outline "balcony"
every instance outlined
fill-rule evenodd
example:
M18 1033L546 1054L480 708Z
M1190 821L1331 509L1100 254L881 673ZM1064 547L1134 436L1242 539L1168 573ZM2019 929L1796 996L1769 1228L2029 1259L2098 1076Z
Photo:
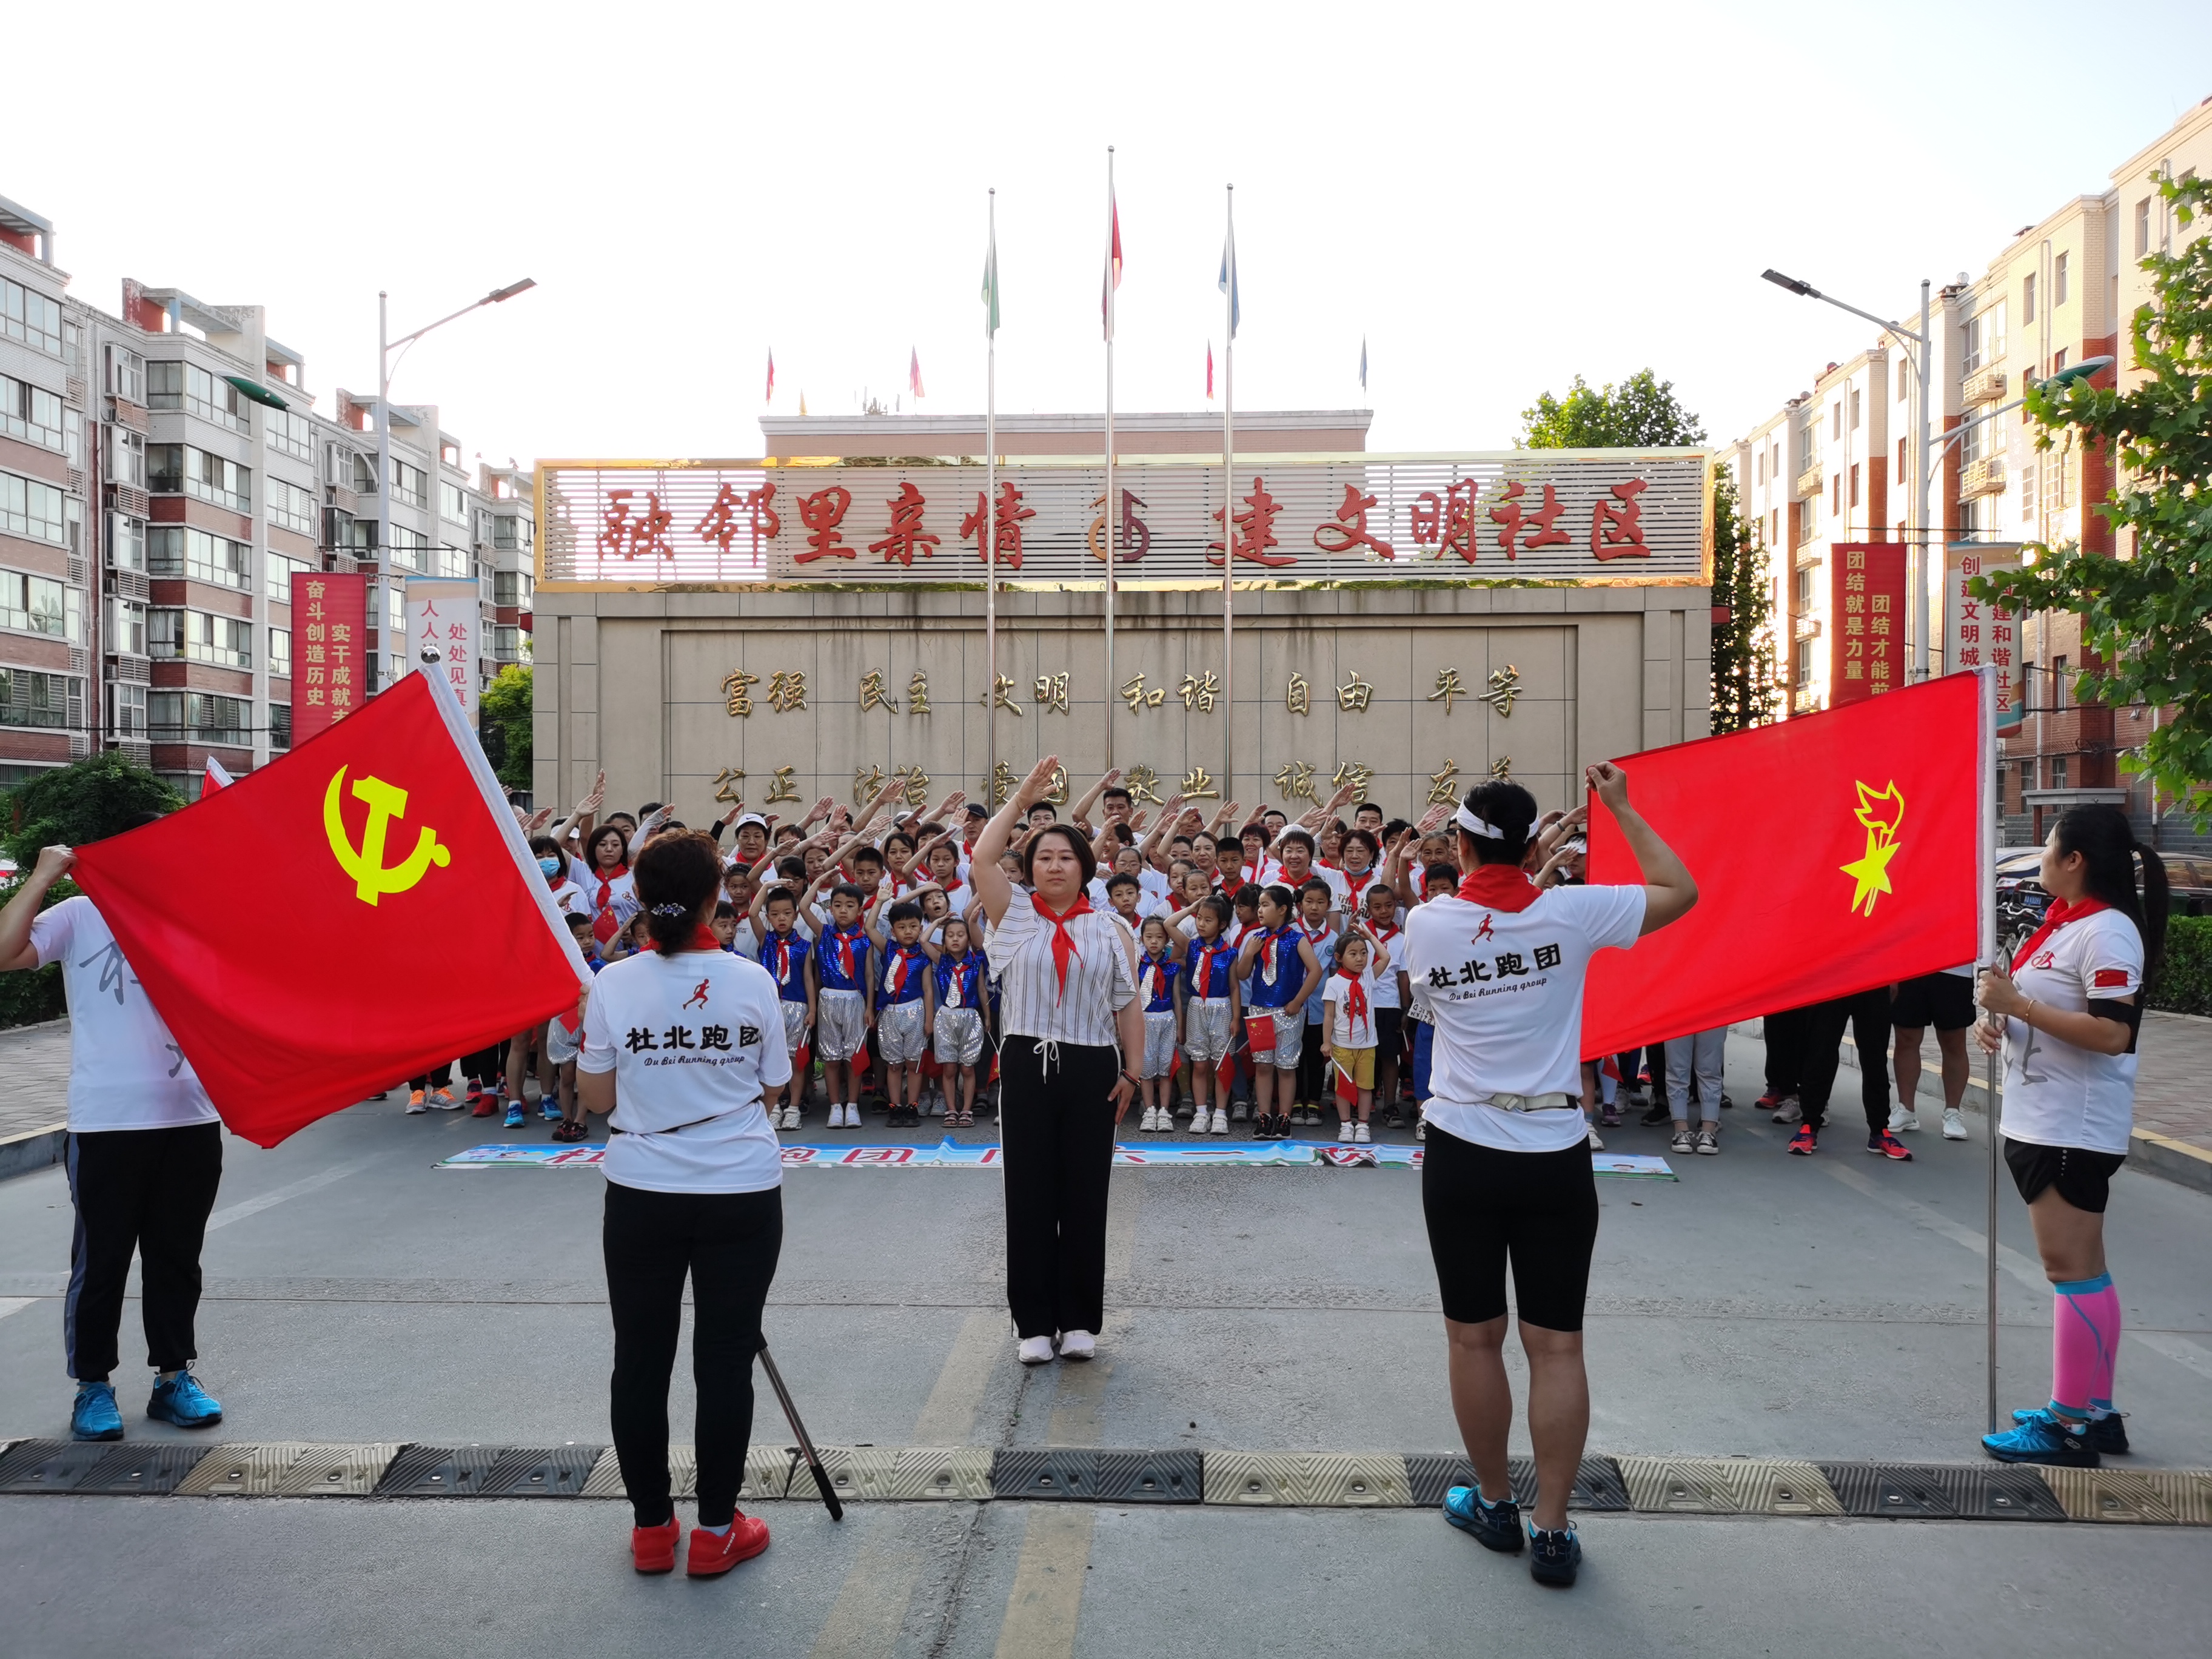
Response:
M1801 615L1795 618L1793 631L1793 640L1801 641L1819 637L1822 630L1821 622L1816 616Z
M2004 459L1998 456L1990 456L1970 462L1962 469L1958 495L1961 502L2003 493L2007 482Z
M1961 395L1963 403L1968 406L2001 401L2006 394L2007 375L2002 368L1990 368L1969 374L1964 380Z
M1826 475L1820 459L1816 457L1808 461L1804 470L1799 473L1794 482L1794 493L1798 498L1818 495L1825 486Z

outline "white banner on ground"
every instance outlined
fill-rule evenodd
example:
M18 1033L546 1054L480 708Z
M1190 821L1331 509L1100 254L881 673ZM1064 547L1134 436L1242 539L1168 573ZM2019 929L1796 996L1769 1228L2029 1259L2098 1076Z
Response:
M1362 1146L1334 1142L1270 1141L1213 1145L1116 1144L1113 1163L1122 1167L1235 1166L1257 1168L1332 1166L1419 1169L1424 1151L1419 1145L1379 1144ZM784 1168L995 1169L1002 1164L1002 1148L995 1145L964 1144L947 1139L934 1146L904 1145L852 1146L786 1144L781 1150ZM532 1167L596 1169L605 1153L605 1145L526 1146L492 1144L464 1150L439 1162L440 1168ZM1601 1176L1676 1180L1664 1157L1597 1152L1592 1158L1594 1172Z

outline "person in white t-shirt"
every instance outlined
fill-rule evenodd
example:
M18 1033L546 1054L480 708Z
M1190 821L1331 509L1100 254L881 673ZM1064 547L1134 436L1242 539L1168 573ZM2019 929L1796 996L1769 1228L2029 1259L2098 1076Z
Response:
M133 1251L142 1262L141 1310L149 1364L157 1372L147 1415L189 1429L220 1424L223 1412L192 1376L204 1232L219 1188L222 1158L220 1119L209 1097L90 897L77 895L41 912L46 894L76 863L71 848L49 846L0 915L0 969L23 970L60 963L70 1024L67 1168L76 1218L63 1328L68 1374L78 1382L70 1428L75 1440L120 1440L125 1432L111 1378L118 1359L120 1323ZM159 821L148 812L128 827Z
M686 1564L690 1577L714 1576L768 1547L767 1525L736 1511L753 1416L753 1358L762 1346L761 1317L783 1240L780 1145L763 1105L763 1089L787 1084L792 1073L775 981L760 964L722 951L708 925L720 901L719 855L711 837L692 831L656 836L633 866L653 948L604 969L588 991L576 1084L586 1110L611 1114L603 1242L615 1343L610 1418L614 1444L634 1513L633 1562L640 1572L671 1571L680 1533L671 1498L666 1401L689 1275L693 1301L698 1516Z
M1509 1265L1528 1370L1538 1491L1529 1528L1533 1576L1549 1584L1572 1583L1582 1552L1565 1510L1587 1436L1589 1405L1581 1328L1599 1212L1580 1098L1581 1023L1586 966L1598 949L1623 948L1688 912L1698 895L1688 870L1629 804L1626 775L1603 763L1588 769L1588 781L1615 819L1645 879L1644 885L1534 887L1522 868L1538 811L1528 790L1510 781L1486 781L1470 791L1456 813L1462 881L1456 896L1435 898L1411 912L1405 925L1406 967L1434 1023L1421 1197L1447 1324L1452 1404L1480 1484L1447 1493L1445 1517L1492 1549L1518 1553L1524 1541L1506 1470L1512 1399L1503 1358ZM1570 831L1579 811L1550 831Z
M2045 1270L2054 1288L2053 1382L2047 1406L2014 1412L2014 1429L1984 1437L1984 1450L2001 1461L2096 1466L2102 1453L2128 1451L2124 1425L2112 1398L2122 1328L2121 1304L2106 1265L2102 1228L2111 1180L2130 1151L2142 994L2163 961L2169 894L2160 855L2136 840L2124 814L2112 805L2069 806L2059 817L2043 850L2039 878L2053 900L2042 924L2005 967L1983 969L1977 998L1987 1018L1975 1030L1984 1052L2004 1051L2002 1128L2006 1159L2028 1212Z

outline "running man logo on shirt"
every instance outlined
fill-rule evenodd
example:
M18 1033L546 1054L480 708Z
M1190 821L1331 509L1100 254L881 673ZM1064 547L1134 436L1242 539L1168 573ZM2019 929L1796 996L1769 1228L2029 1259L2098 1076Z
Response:
M1867 831L1864 852L1859 859L1840 867L1841 872L1852 877L1856 884L1850 908L1870 920L1879 895L1893 892L1887 869L1899 845L1896 836L1906 807L1904 797L1893 779L1877 792L1863 781L1856 783L1858 803L1854 814Z
M1480 926L1470 943L1477 943L1494 938L1492 914L1486 913Z
M682 1006L687 1009L695 1006L703 1008L708 1005L708 995L711 982L710 979L703 978L694 988L691 994Z
M331 852L344 873L356 882L356 897L374 908L383 895L404 893L419 884L433 863L442 868L450 865L451 854L429 826L422 827L416 847L398 866L387 867L384 861L389 821L405 817L409 793L372 775L356 780L349 793L368 808L360 847L355 847L343 822L340 796L347 768L343 764L330 778L324 798L324 820Z

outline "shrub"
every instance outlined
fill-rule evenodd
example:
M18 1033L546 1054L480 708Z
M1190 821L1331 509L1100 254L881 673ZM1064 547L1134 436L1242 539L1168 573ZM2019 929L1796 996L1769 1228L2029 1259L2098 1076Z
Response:
M2212 916L2187 917L2177 915L2169 918L2164 966L2152 988L2149 1006L2168 1012L2212 1016Z

